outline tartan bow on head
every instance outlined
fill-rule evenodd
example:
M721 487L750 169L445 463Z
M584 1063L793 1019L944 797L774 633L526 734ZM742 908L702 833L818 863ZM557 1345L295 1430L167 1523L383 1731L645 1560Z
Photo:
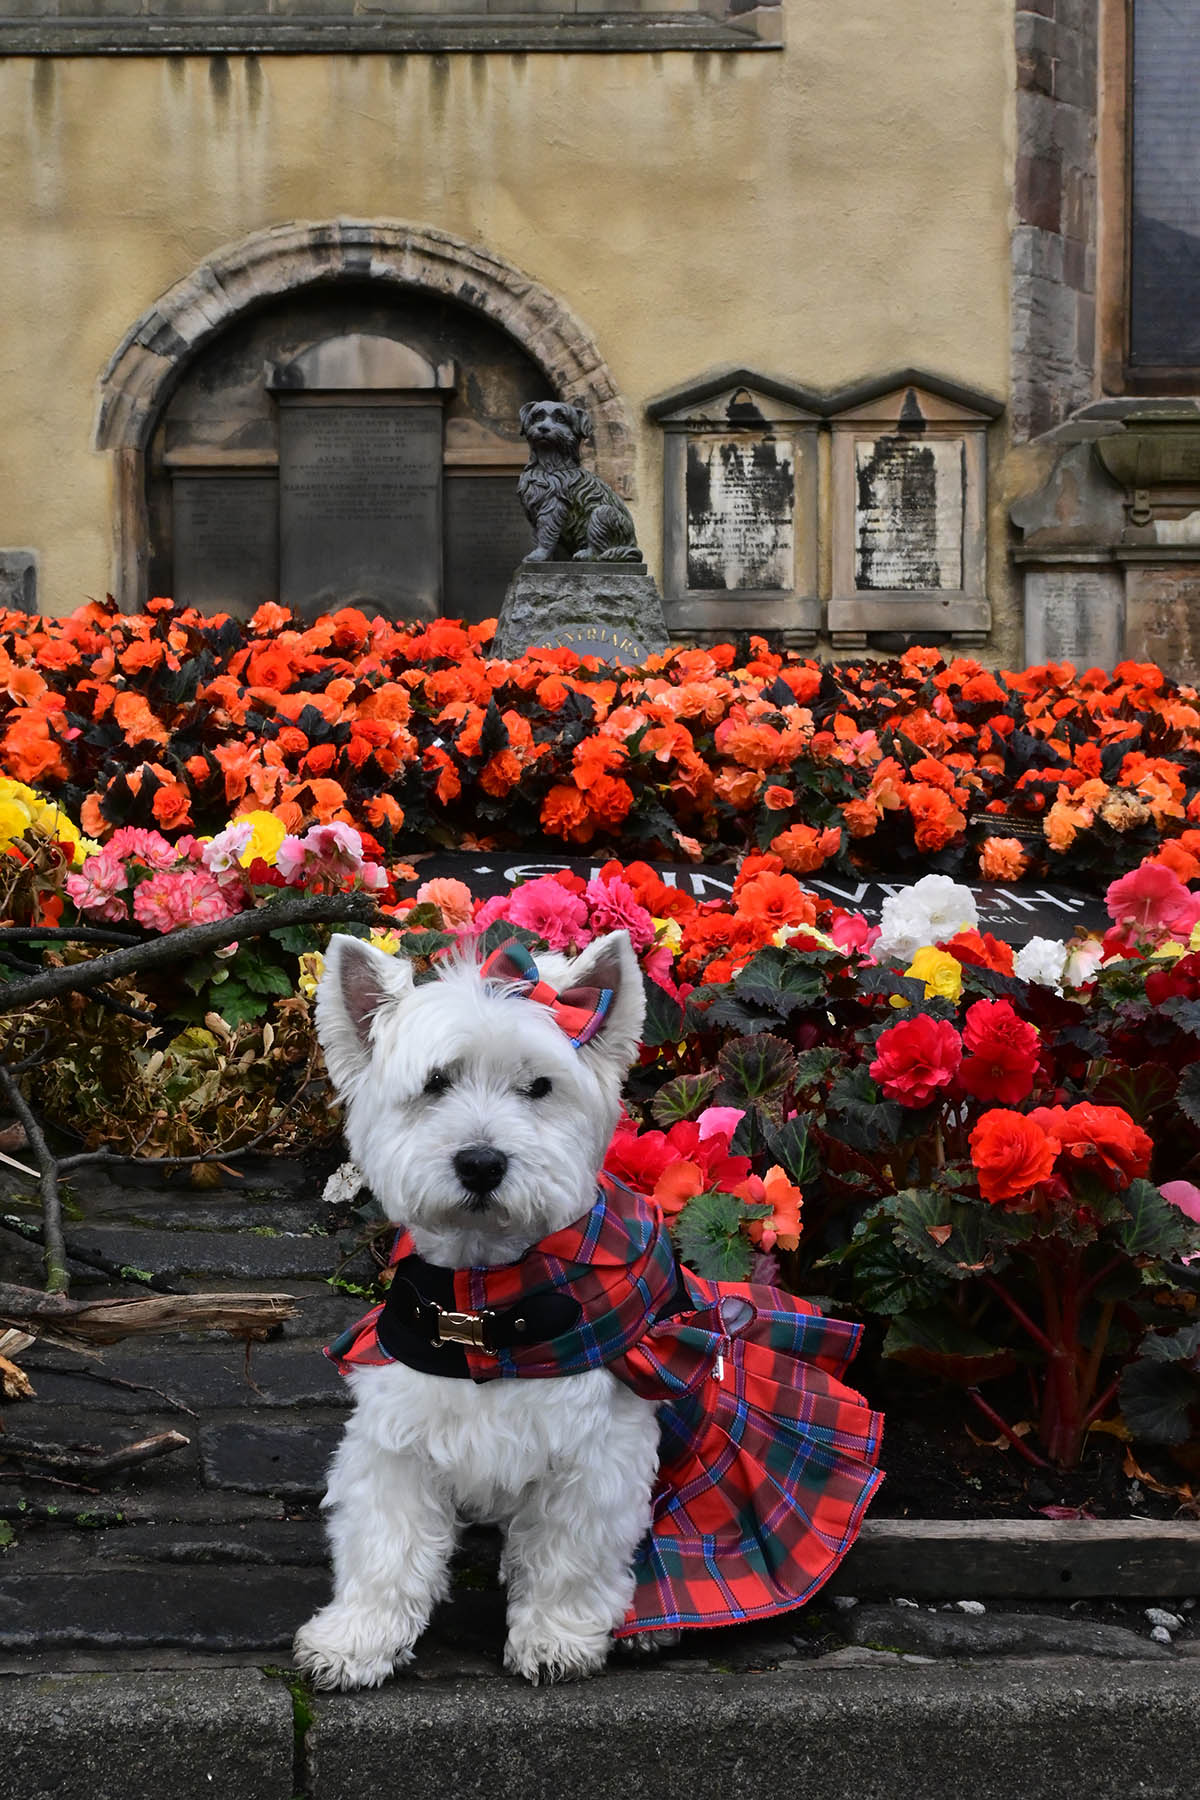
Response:
M571 988L560 993L542 979L530 953L516 938L499 947L487 957L480 970L485 979L506 982L521 986L527 998L548 1008L557 1024L576 1048L582 1047L600 1030L613 1002L614 989L585 985Z

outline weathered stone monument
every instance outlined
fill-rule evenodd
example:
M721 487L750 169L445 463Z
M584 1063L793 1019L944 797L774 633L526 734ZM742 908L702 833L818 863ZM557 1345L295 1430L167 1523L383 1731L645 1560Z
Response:
M664 431L664 605L670 631L683 638L710 642L745 632L770 630L791 648L807 648L814 644L823 621L818 589L818 466L819 396L747 369L723 370L660 397L646 409Z
M623 501L605 481L581 463L581 445L592 434L587 412L566 402L546 401L526 405L521 412L521 427L531 452L517 487L536 541L511 580L500 615L495 648L498 656L516 656L531 648L565 646L610 662L634 665L666 650L668 639L661 599L637 545L633 520Z

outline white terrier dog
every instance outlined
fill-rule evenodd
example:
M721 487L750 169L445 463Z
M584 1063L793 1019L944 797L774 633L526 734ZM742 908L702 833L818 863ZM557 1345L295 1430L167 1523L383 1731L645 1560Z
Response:
M327 1495L335 1579L335 1597L296 1634L296 1661L319 1688L375 1687L410 1659L435 1605L447 1593L449 1565L461 1519L498 1521L506 1530L503 1570L508 1592L507 1668L535 1683L598 1671L633 1598L633 1555L649 1529L659 1441L655 1402L636 1394L605 1367L537 1381L454 1379L398 1361L350 1369L355 1408L332 1466ZM407 1228L414 1250L435 1271L491 1268L516 1262L540 1240L586 1217L596 1200L597 1176L618 1117L621 1085L638 1049L645 1004L641 975L625 932L594 942L576 961L546 955L537 972L547 981L606 990L605 1011L578 1048L548 1009L460 961L418 986L408 965L345 935L332 938L318 1000L318 1030L333 1084L346 1107L346 1133L352 1157L389 1218ZM426 1305L435 1317L433 1345L476 1343L466 1314ZM420 1363L463 1352L431 1347Z

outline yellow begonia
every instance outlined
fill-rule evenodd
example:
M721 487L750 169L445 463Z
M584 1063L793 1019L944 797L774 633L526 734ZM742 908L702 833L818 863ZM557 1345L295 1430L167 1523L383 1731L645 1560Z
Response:
M73 866L79 867L88 855L97 853L98 845L82 836L79 829L64 811L28 786L12 778L0 778L0 850L32 830L70 847Z
M257 810L246 814L239 815L234 824L250 823L252 827L251 835L239 857L240 864L247 868L256 858L273 865L280 846L287 835L286 828L281 820L273 814L262 810Z
M369 941L371 946L388 955L394 956L399 952L401 940L400 935L397 931L384 928L374 928L371 933Z
M324 959L320 952L308 952L300 955L299 960L300 971L297 984L300 993L307 999L314 1000L324 967Z
M677 954L682 942L682 928L676 919L651 918L655 933L655 944L667 947L673 955Z
M953 956L932 946L923 946L917 953L905 972L907 976L925 982L925 999L940 997L955 1001L960 998L962 990L962 967Z
M22 836L30 828L32 821L28 811L18 800L6 797L0 799L0 846L7 847L13 840Z
M813 925L782 926L773 936L772 943L778 947L786 947L795 937L802 937L814 942L824 949L841 953L833 939Z

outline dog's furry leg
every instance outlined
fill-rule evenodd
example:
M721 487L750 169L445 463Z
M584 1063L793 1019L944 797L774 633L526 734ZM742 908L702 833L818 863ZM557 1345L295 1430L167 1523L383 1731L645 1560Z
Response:
M562 528L566 520L568 508L566 498L560 495L543 500L531 519L535 529L536 547L525 557L525 561L543 561L552 558L559 543Z
M591 1675L604 1665L612 1632L627 1614L634 1592L633 1557L651 1522L650 1496L658 1455L658 1423L652 1406L625 1390L616 1390L606 1429L580 1442L578 1459L564 1460L526 1493L509 1527L505 1557L509 1602L505 1667L536 1684Z
M330 1509L329 1533L335 1573L335 1598L300 1629L293 1644L297 1663L318 1688L378 1687L394 1670L412 1660L412 1647L424 1630L434 1606L447 1592L449 1563L457 1532L452 1501L424 1457L386 1451L366 1435L355 1413L333 1463L325 1505Z

